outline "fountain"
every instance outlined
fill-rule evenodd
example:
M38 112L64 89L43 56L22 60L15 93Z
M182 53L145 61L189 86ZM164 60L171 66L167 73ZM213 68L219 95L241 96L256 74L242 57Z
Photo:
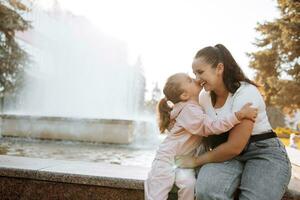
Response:
M19 41L31 56L31 65L26 70L23 86L12 96L6 96L4 100L3 112L0 116L0 136L4 136L0 143L0 196L5 199L39 199L47 197L49 199L89 199L95 196L107 199L138 199L143 199L143 184L157 144L153 145L152 140L156 136L154 126L146 120L141 120L140 112L144 102L145 81L140 59L134 64L128 64L126 44L99 31L84 17L76 16L59 8L57 2L51 10L46 11L36 7L26 16L28 20L32 21L33 29L17 35ZM129 164L141 166L124 166ZM21 185L27 188L20 190ZM39 138L44 140L35 140Z
M3 112L1 116L1 135L6 136L22 136L49 139L78 140L114 143L132 143L134 131L144 126L146 122L138 120L140 111L144 100L145 80L139 58L136 64L129 65L127 59L127 49L125 43L102 33L97 29L85 18L62 10L56 2L51 10L46 11L36 7L25 17L32 22L33 29L26 32L17 34L19 39L31 57L32 63L26 70L24 86L12 97L5 97Z

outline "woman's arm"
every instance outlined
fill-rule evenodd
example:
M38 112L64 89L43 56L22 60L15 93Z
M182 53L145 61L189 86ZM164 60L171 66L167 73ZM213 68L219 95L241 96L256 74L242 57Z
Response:
M241 153L244 149L248 142L254 127L254 122L244 119L241 123L237 125L232 129L230 130L228 140L211 151L206 154L206 153L202 156L197 159L197 163L201 165L212 162L222 162L233 158ZM247 84L240 87L238 91L232 96L233 100L232 107L231 111L235 112L242 108L242 106L248 102L251 102L253 106L257 107L260 114L265 110L265 105L262 97L258 89L254 86L250 84Z
M213 119L209 116L203 113L203 111L201 107L197 105L191 104L184 107L182 111L179 115L176 120L183 128L192 134L200 135L201 136L218 135L230 130L242 120L246 118L249 119L254 120L257 112L256 108L251 107L251 103L247 103L240 109L234 113L231 113L218 119Z
M253 121L245 119L241 123L237 125L232 129L230 130L229 135L227 142L221 144L217 147L211 151L205 153L197 157L182 156L178 156L176 160L176 164L180 167L187 168L193 168L197 166L200 166L207 163L220 162L221 162L232 159L241 153L247 144L252 132L253 126Z
M197 162L198 165L202 165L208 163L217 162L221 162L232 159L233 158L241 153L244 149L247 144L252 132L253 126L254 123L250 120L243 120L240 124L236 125L229 133L228 141L220 145L211 151L208 152L198 157Z

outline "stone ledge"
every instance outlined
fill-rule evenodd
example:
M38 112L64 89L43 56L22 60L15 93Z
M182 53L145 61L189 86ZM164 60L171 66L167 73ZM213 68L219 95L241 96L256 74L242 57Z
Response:
M78 184L112 187L130 189L138 189L143 190L143 182L147 176L148 168L132 166L125 166L102 163L95 163L75 161L68 161L45 159L32 158L8 156L0 156L0 176L5 177L10 177L35 180L56 182Z
M116 199L132 200L144 198L143 183L147 176L149 168L138 167L134 166L124 166L102 163L95 163L71 161L32 158L8 156L0 156L0 196L6 199L37 199L98 199L105 200ZM290 190L285 195L284 200L293 200L300 199L300 193ZM175 186L169 196L169 200L177 199Z

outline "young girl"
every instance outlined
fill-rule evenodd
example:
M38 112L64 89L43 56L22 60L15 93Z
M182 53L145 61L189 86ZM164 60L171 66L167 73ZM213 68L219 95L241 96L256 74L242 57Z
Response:
M252 104L247 104L239 111L231 114L218 120L212 120L204 113L198 102L198 97L202 86L186 74L182 73L178 73L168 78L163 91L165 96L158 104L159 126L161 134L168 130L167 136L159 147L154 160L152 164L152 168L145 183L145 199L150 200L166 200L174 184L179 188L178 193L178 199L185 200L194 200L195 173L193 169L182 169L175 166L174 158L178 155L194 155L201 142L202 136L206 136L214 134L220 134L229 130L244 118L255 120L257 109L249 107ZM174 105L169 107L170 102Z

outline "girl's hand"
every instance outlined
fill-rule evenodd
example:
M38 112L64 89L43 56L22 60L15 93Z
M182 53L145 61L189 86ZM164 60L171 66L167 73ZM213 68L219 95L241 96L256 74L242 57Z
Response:
M247 103L239 110L241 111L236 112L236 114L237 118L241 121L243 119L248 119L254 122L255 122L258 112L258 109L253 107L251 107L252 103Z
M189 156L176 156L175 159L175 163L177 167L182 168L194 168L200 165L197 162L197 157Z

